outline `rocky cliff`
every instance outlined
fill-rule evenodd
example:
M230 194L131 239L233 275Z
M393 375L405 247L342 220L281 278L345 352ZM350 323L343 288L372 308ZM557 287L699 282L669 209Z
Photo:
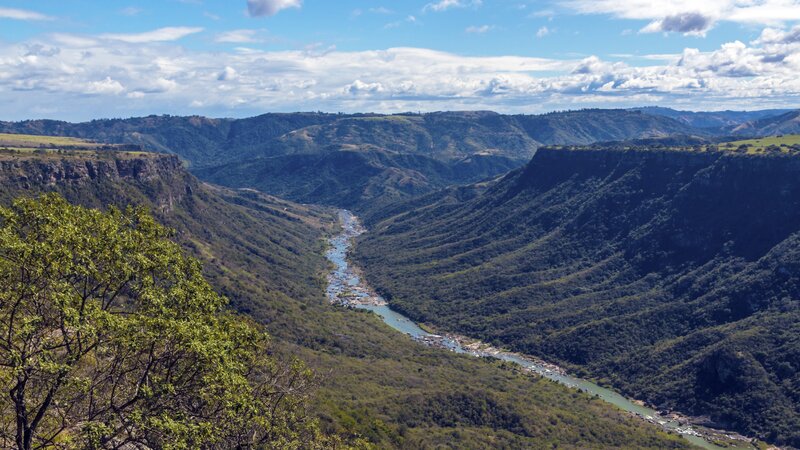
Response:
M138 157L116 157L110 155L102 157L68 157L16 158L0 160L0 183L27 188L37 185L53 185L57 183L83 183L100 180L122 180L150 181L157 178L170 178L183 170L179 157L172 155L145 155Z

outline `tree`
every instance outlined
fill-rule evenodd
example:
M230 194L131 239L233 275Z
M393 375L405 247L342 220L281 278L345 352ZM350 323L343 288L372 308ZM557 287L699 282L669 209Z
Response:
M0 448L164 448L309 448L336 443L321 436L304 409L313 377L299 362L283 364L271 356L267 336L253 322L226 311L226 300L215 293L203 277L198 261L185 256L177 244L169 240L170 232L141 209L99 211L71 205L54 193L37 199L18 199L8 208L0 207L0 387Z

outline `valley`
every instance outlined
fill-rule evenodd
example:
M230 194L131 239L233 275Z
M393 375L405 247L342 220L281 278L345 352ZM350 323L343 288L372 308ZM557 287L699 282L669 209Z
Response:
M366 270L368 280L393 308L414 320L450 332L473 336L496 347L539 356L662 409L681 411L704 419L705 423L792 446L797 441L797 372L792 368L797 360L797 274L794 261L800 224L796 213L798 157L792 153L742 154L729 152L590 146L583 148L541 148L528 165L482 187L454 188L366 216L372 232L364 235L356 246L355 261Z
M252 317L270 333L281 361L303 361L322 378L310 407L324 432L353 444L391 448L418 448L446 443L460 448L564 446L578 448L682 448L686 446L752 448L731 429L767 442L791 443L793 331L779 334L795 312L791 298L762 300L767 306L721 293L728 279L766 279L754 264L778 241L793 249L789 235L795 226L793 172L797 155L795 136L716 141L708 131L689 136L669 134L687 127L637 112L585 110L532 117L474 113L393 116L271 115L256 122L274 119L275 146L259 149L273 156L250 157L255 147L230 148L232 161L219 166L172 146L206 135L208 147L190 142L195 152L252 132L244 123L167 117L108 122L140 143L115 138L71 124L24 124L91 139L5 134L9 148L0 151L0 182L5 202L17 196L56 191L72 202L92 207L145 205L176 231L175 239L204 264L204 273L236 311ZM782 262L781 292L792 292L791 252L773 250ZM723 192L761 208L744 214ZM730 416L731 404L759 405ZM770 392L771 404L757 404L758 392ZM140 151L157 141L163 153ZM755 326L756 319L775 326L769 331ZM708 292L700 308L696 292ZM136 129L146 122L150 138ZM715 205L694 206L697 197ZM558 145L543 146L533 135ZM198 134L190 127L213 127ZM312 125L285 132L297 123ZM697 216L697 208L715 213Z
M554 381L567 387L596 397L644 421L662 427L665 431L677 433L696 446L710 450L731 449L756 449L750 439L734 433L692 425L692 419L673 412L660 412L645 406L639 401L629 400L613 390L605 388L586 380L569 375L564 369L531 356L498 349L477 340L450 333L444 335L434 334L421 328L410 319L392 310L384 299L367 284L349 260L349 253L356 238L366 232L356 216L346 210L339 211L342 231L329 239L330 248L325 254L334 267L328 278L327 297L331 304L349 308L357 308L373 312L392 328L408 336L417 343L479 358L495 359L516 364L532 374Z
M335 209L297 204L249 190L235 190L200 182L172 155L149 154L138 158L111 153L93 158L81 152L69 153L17 155L0 165L1 202L7 204L16 198L56 192L72 203L93 208L144 206L160 221L174 230L173 239L202 263L204 274L215 291L228 298L234 311L249 316L271 334L271 354L281 366L306 367L315 374L315 393L303 401L309 418L319 424L321 433L347 443L347 448L425 448L445 445L457 448L483 448L494 446L517 448L545 448L557 445L566 448L688 448L688 443L582 394L525 374L498 361L484 361L435 348L419 347L389 328L372 314L332 307L325 297L326 278L325 240L338 229Z
M3 0L0 8L0 450L800 450L800 78L800 0L653 1L649 0L193 0L102 2L51 0Z

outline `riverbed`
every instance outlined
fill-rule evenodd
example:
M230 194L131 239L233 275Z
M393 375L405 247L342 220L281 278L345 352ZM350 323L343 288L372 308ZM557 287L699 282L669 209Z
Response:
M391 309L386 301L365 282L358 269L348 261L348 254L356 237L366 232L356 216L344 209L338 213L343 231L331 238L326 256L334 264L334 269L328 276L327 296L331 303L338 306L370 310L379 316L387 325L407 335L419 343L477 357L491 357L515 363L531 372L598 397L637 417L680 435L697 446L708 449L755 449L753 445L734 433L708 429L691 424L690 419L674 413L661 413L637 401L628 399L614 391L569 374L559 367L532 356L497 349L479 341L452 334L435 334L427 332L410 319ZM725 442L725 447L713 444L709 440Z

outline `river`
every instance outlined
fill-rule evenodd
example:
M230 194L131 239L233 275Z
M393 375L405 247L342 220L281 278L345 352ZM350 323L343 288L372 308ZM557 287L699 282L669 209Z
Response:
M348 260L348 253L356 237L365 232L357 217L347 210L340 210L339 217L343 228L341 233L331 238L326 256L334 264L334 269L328 276L327 296L331 303L341 306L358 308L373 311L389 326L409 336L421 344L443 348L459 353L480 357L491 357L515 363L532 372L565 385L597 396L601 399L644 420L681 435L693 444L706 449L755 449L753 445L732 433L710 429L690 424L687 418L674 414L663 414L636 401L628 399L616 392L583 379L571 376L557 366L531 356L500 350L475 340L455 335L437 335L425 331L410 319L392 310L384 299L374 292ZM725 447L712 444L709 439L726 443Z

